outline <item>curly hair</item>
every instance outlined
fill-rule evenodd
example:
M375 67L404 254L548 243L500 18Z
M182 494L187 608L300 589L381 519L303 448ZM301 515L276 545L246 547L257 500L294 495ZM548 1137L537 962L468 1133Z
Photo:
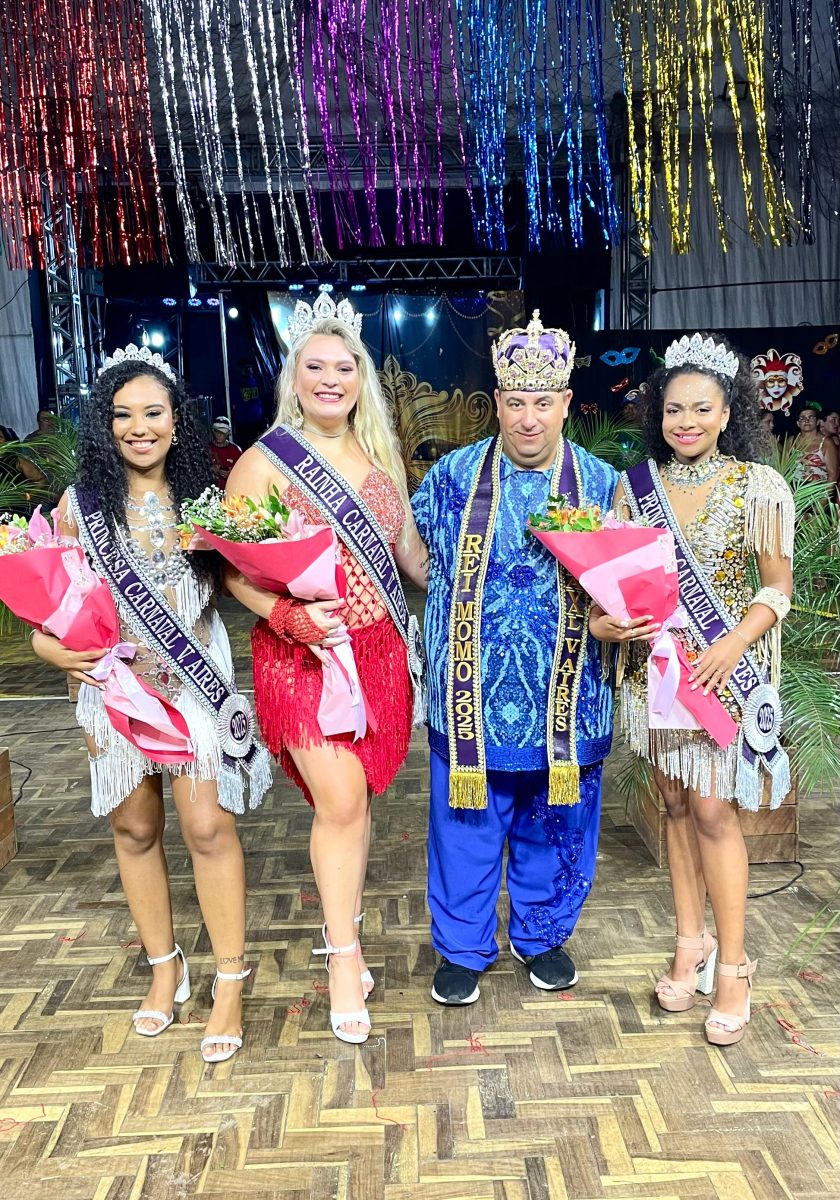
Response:
M648 379L641 427L646 453L658 463L667 462L674 453L662 434L665 390L672 379L685 374L701 374L711 379L719 386L726 406L730 411L726 430L721 432L718 444L721 453L745 461L763 462L767 456L767 439L759 423L761 415L757 382L752 376L748 360L733 347L726 337L720 334L701 331L702 338L710 337L738 355L738 369L735 378L730 380L712 371L689 364L673 368L659 367Z
M77 455L76 485L96 495L103 515L112 531L126 523L126 504L128 485L125 463L114 438L112 427L114 396L126 384L139 376L148 376L161 386L168 394L177 425L177 441L169 450L164 466L165 476L177 508L184 500L195 498L214 482L207 440L188 401L186 390L180 380L174 381L151 364L123 362L107 371L97 379L81 419ZM199 555L195 563L200 571L215 575L217 565Z

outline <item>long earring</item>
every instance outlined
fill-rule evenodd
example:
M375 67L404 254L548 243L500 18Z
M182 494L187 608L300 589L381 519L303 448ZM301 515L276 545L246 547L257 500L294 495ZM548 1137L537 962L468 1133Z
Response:
M171 443L174 447L179 444L179 440L177 435L174 431L171 438Z
M292 422L293 427L299 429L303 427L304 421L303 411L299 399L295 393L294 398L296 406L296 411L292 418Z

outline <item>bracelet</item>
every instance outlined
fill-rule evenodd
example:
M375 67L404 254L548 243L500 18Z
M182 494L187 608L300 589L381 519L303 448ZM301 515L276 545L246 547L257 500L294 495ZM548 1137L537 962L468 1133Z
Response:
M740 630L736 627L731 630L732 634L733 633L741 639L747 649L751 648L752 644Z
M760 604L764 605L772 610L776 616L778 622L783 621L791 609L791 599L786 594L779 590L771 587L762 587L754 596L750 602L749 606Z

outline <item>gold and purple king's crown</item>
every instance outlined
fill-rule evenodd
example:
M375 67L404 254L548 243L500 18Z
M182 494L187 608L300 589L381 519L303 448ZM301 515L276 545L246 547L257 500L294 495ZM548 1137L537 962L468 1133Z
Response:
M562 391L567 388L575 356L575 346L563 329L544 329L539 316L539 310L535 309L527 328L516 328L505 331L493 345L493 362L500 391L542 392L547 391Z

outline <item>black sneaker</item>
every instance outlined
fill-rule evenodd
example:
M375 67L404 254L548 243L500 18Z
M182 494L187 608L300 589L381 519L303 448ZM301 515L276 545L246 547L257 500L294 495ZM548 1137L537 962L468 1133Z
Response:
M480 993L478 982L480 972L448 961L443 959L435 974L431 994L433 999L442 1005L468 1005L478 1000Z
M560 945L535 956L522 956L510 942L510 950L514 957L530 967L529 978L534 985L543 990L561 990L572 986L577 983L579 977L573 962Z

